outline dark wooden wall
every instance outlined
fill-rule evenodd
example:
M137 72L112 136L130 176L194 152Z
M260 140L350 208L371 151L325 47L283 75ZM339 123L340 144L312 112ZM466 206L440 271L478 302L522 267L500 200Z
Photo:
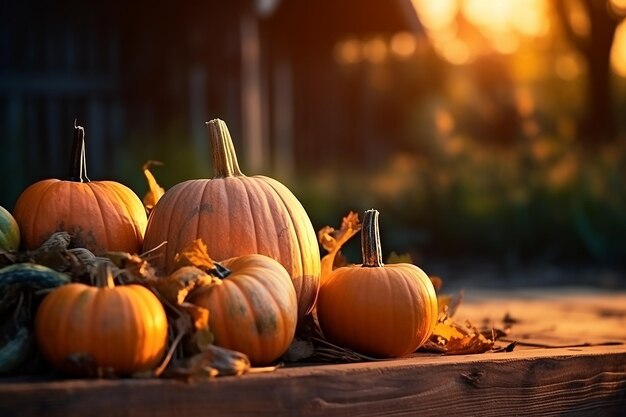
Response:
M73 120L77 117L87 130L89 168L93 179L111 178L126 181L131 175L141 181L138 170L129 174L120 164L120 150L133 141L135 150L162 138L161 131L175 129L174 141L202 155L209 153L204 121L217 116L227 121L241 154L242 166L252 173L274 173L281 179L324 165L342 164L348 160L377 160L402 132L401 102L394 96L403 86L396 84L391 92L375 92L367 82L371 69L364 65L347 70L339 66L333 56L334 45L348 36L366 37L381 34L388 37L399 31L422 31L408 0L316 1L280 0L268 15L263 15L251 0L195 2L97 1L62 0L53 2L27 0L0 2L0 204L11 209L20 191L38 179L65 176ZM155 157L146 151L143 161ZM407 90L415 95L420 86Z

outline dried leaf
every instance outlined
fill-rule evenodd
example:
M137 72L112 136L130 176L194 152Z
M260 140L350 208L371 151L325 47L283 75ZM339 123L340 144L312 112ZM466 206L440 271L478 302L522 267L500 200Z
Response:
M68 268L68 261L65 253L70 245L71 239L69 234L65 232L55 232L38 248L34 251L30 251L26 254L32 262L49 267L58 271L66 271Z
M94 255L91 251L85 248L73 248L68 250L69 253L75 256L77 261L85 265L94 265L99 258Z
M494 341L487 339L479 333L461 338L454 338L447 343L445 353L449 355L466 354L474 354L487 352L493 347Z
M466 334L460 331L449 319L444 322L438 322L435 327L432 335L436 337L438 342L444 344L448 342L454 338L463 338Z
M464 295L464 291L460 290L458 294L454 297L450 295L446 294L441 295L437 297L439 311L439 315L445 314L448 317L453 317L455 314L463 299Z
M503 321L503 325L504 325L506 329L508 329L513 326L512 325L521 323L520 322L520 320L514 317L513 317L507 312L504 317L502 321Z
M196 239L184 247L175 257L175 269L181 268L185 266L193 266L207 272L214 270L216 267L214 262L208 254L207 247L201 239Z
M167 371L168 376L181 377L187 379L202 377L212 377L230 375L241 375L247 372L250 368L250 362L248 358L245 354L213 345L208 345L202 352L191 357L174 361Z
M469 322L462 325L451 320L450 318L445 317L438 322L430 338L429 343L425 345L425 349L430 349L450 355L459 354L470 354L483 353L490 350L494 345L495 341L491 339L487 339L478 329Z
M321 259L321 278L322 282L332 272L336 255L337 255L343 245L353 236L360 231L361 227L357 213L351 211L342 220L341 228L337 230L329 226L322 228L318 233L318 238L321 245L329 253Z
M148 183L149 191L145 195L143 199L143 203L147 213L150 213L161 197L164 195L165 191L157 182L150 170L150 166L162 166L164 163L157 161L149 160L141 167Z
M203 330L208 329L209 325L209 310L191 303L181 302L180 306L184 311L188 313L192 321L195 330Z
M207 328L195 331L187 344L187 351L198 353L204 351L208 346L214 343L214 336L208 327Z
M125 282L131 282L138 281L141 283L155 279L156 275L155 270L147 260L136 254L131 254L126 252L116 251L113 251L104 253L103 257L109 260L119 269L115 274L116 278L122 276L121 280Z
M178 305L182 304L187 296L192 290L201 286L214 284L217 285L221 284L221 280L214 278L198 268L194 266L185 266L178 269L165 278L156 279L151 282L155 289L168 301L173 304Z
M68 249L71 241L71 237L69 233L65 232L55 232L36 250L43 251L60 251Z

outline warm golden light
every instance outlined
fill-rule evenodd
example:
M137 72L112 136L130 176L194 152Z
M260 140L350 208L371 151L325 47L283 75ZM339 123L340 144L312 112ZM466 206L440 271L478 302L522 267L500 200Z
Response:
M578 1L573 1L575 2L570 2L569 13L568 17L571 24L572 28L578 35L583 36L588 36L590 32L590 23L589 18L582 4Z
M626 13L626 0L610 0L610 6L613 11L617 13Z
M526 118L530 117L535 111L535 101L529 89L525 88L519 88L515 93L515 102L518 113L521 117Z
M435 1L429 0L411 0L414 6L418 12L421 20L425 27L430 30L436 30L444 28L453 23L458 10L457 0L439 0Z
M336 44L334 50L335 59L340 63L345 64L355 64L360 62L363 58L362 50L361 45L359 41L355 39L350 39L343 41Z
M493 51L503 54L512 54L518 50L523 37L531 38L545 36L550 28L547 0L448 0L442 1L412 0L417 12L437 50L443 58L454 64L463 64L472 60L475 56ZM463 26L463 18L478 30L477 33L467 32L467 25Z
M363 52L366 60L370 62L375 64L383 62L387 56L388 51L386 42L380 38L373 38L366 42L364 46Z
M566 81L570 81L576 79L580 75L581 71L581 63L579 58L573 53L567 53L569 54L564 54L558 57L555 63L555 71L558 76Z
M457 65L463 65L469 63L473 57L472 51L468 45L464 42L460 40L455 40L441 45L436 45L436 48L445 59L452 64Z
M615 34L615 37L611 52L611 65L614 72L618 75L622 77L626 78L626 21L623 21L618 27ZM625 4L626 0L623 0Z
M441 135L445 136L450 134L453 130L455 125L454 119L451 113L447 110L443 108L440 108L435 111L434 116L435 127L437 132Z
M519 45L519 39L517 35L511 32L501 34L503 35L496 37L492 40L493 47L500 53L503 54L509 54L513 53L518 49Z
M407 32L399 32L392 37L390 43L390 47L392 52L397 56L401 58L407 58L414 54L417 48L417 42L415 38L411 33Z
M493 31L505 31L509 22L509 17L513 5L512 1L471 0L470 0L463 1L462 10L465 17L474 24L480 27L487 27Z

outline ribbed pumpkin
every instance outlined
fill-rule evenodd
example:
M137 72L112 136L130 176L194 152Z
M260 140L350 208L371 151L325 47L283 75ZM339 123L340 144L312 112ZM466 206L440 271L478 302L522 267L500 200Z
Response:
M288 273L280 263L266 256L256 254L232 258L220 263L226 270L220 286L213 284L194 291L188 299L192 303L207 308L210 312L210 329L214 336L216 345L245 353L253 365L264 365L278 359L287 349L294 337L297 319L297 303L295 291Z
M320 325L325 337L332 342L362 353L378 357L396 357L405 355L414 351L426 341L433 331L437 318L437 301L435 291L429 277L419 268L410 264L383 265L381 251L378 223L378 212L374 210L367 210L364 215L362 233L362 243L363 265L338 268L333 271L321 287L317 304L317 312Z
M78 283L72 283L58 288L46 296L37 311L35 321L35 333L40 350L48 361L57 368L72 371L65 359L74 354L85 354L91 357L96 365L113 369L118 375L126 375L151 369L159 363L165 351L167 342L167 320L165 312L158 298L146 288L138 285L114 286L112 274L109 267L106 263L99 264L98 287L93 287Z
M231 138L225 123L220 120L213 120L207 123L213 148L214 178L191 180L180 183L168 190L152 211L147 227L144 244L144 251L151 249L167 240L165 257L155 259L156 264L169 272L176 254L190 242L200 237L206 244L213 259L221 260L243 255L259 253L278 260L290 274L298 297L299 319L312 309L318 292L320 276L320 257L316 234L309 218L301 204L287 188L276 180L263 176L246 177L240 170Z
M0 207L0 250L18 250L20 243L20 231L17 223L11 213L1 206Z
M75 125L73 147L71 161L72 167L70 180L48 179L37 182L29 187L19 196L14 209L14 216L20 228L22 244L25 249L33 249L38 247L54 232L65 231L71 234L75 245L86 248L96 253L108 251L121 251L136 253L141 251L147 219L142 202L132 190L118 182L110 181L89 181L86 171L84 131L82 127Z

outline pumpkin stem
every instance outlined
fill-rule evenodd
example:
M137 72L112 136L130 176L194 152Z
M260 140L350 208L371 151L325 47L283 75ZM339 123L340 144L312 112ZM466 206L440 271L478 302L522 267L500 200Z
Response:
M219 119L214 119L206 123L208 128L213 152L214 178L224 178L243 175L239 167L236 154L230 133L225 122Z
M214 262L214 268L211 272L215 274L218 278L223 279L227 278L231 273L231 271L230 270L219 263L218 262Z
M85 145L85 134L83 126L77 126L77 121L75 118L74 125L74 134L71 155L71 163L70 180L77 182L91 182L87 176Z
M114 279L111 269L111 264L108 262L100 262L97 267L96 276L96 286L99 288L115 288Z
M382 256L382 252L380 240L379 226L378 222L379 212L373 209L365 211L362 226L361 246L363 262L363 267L383 267Z

